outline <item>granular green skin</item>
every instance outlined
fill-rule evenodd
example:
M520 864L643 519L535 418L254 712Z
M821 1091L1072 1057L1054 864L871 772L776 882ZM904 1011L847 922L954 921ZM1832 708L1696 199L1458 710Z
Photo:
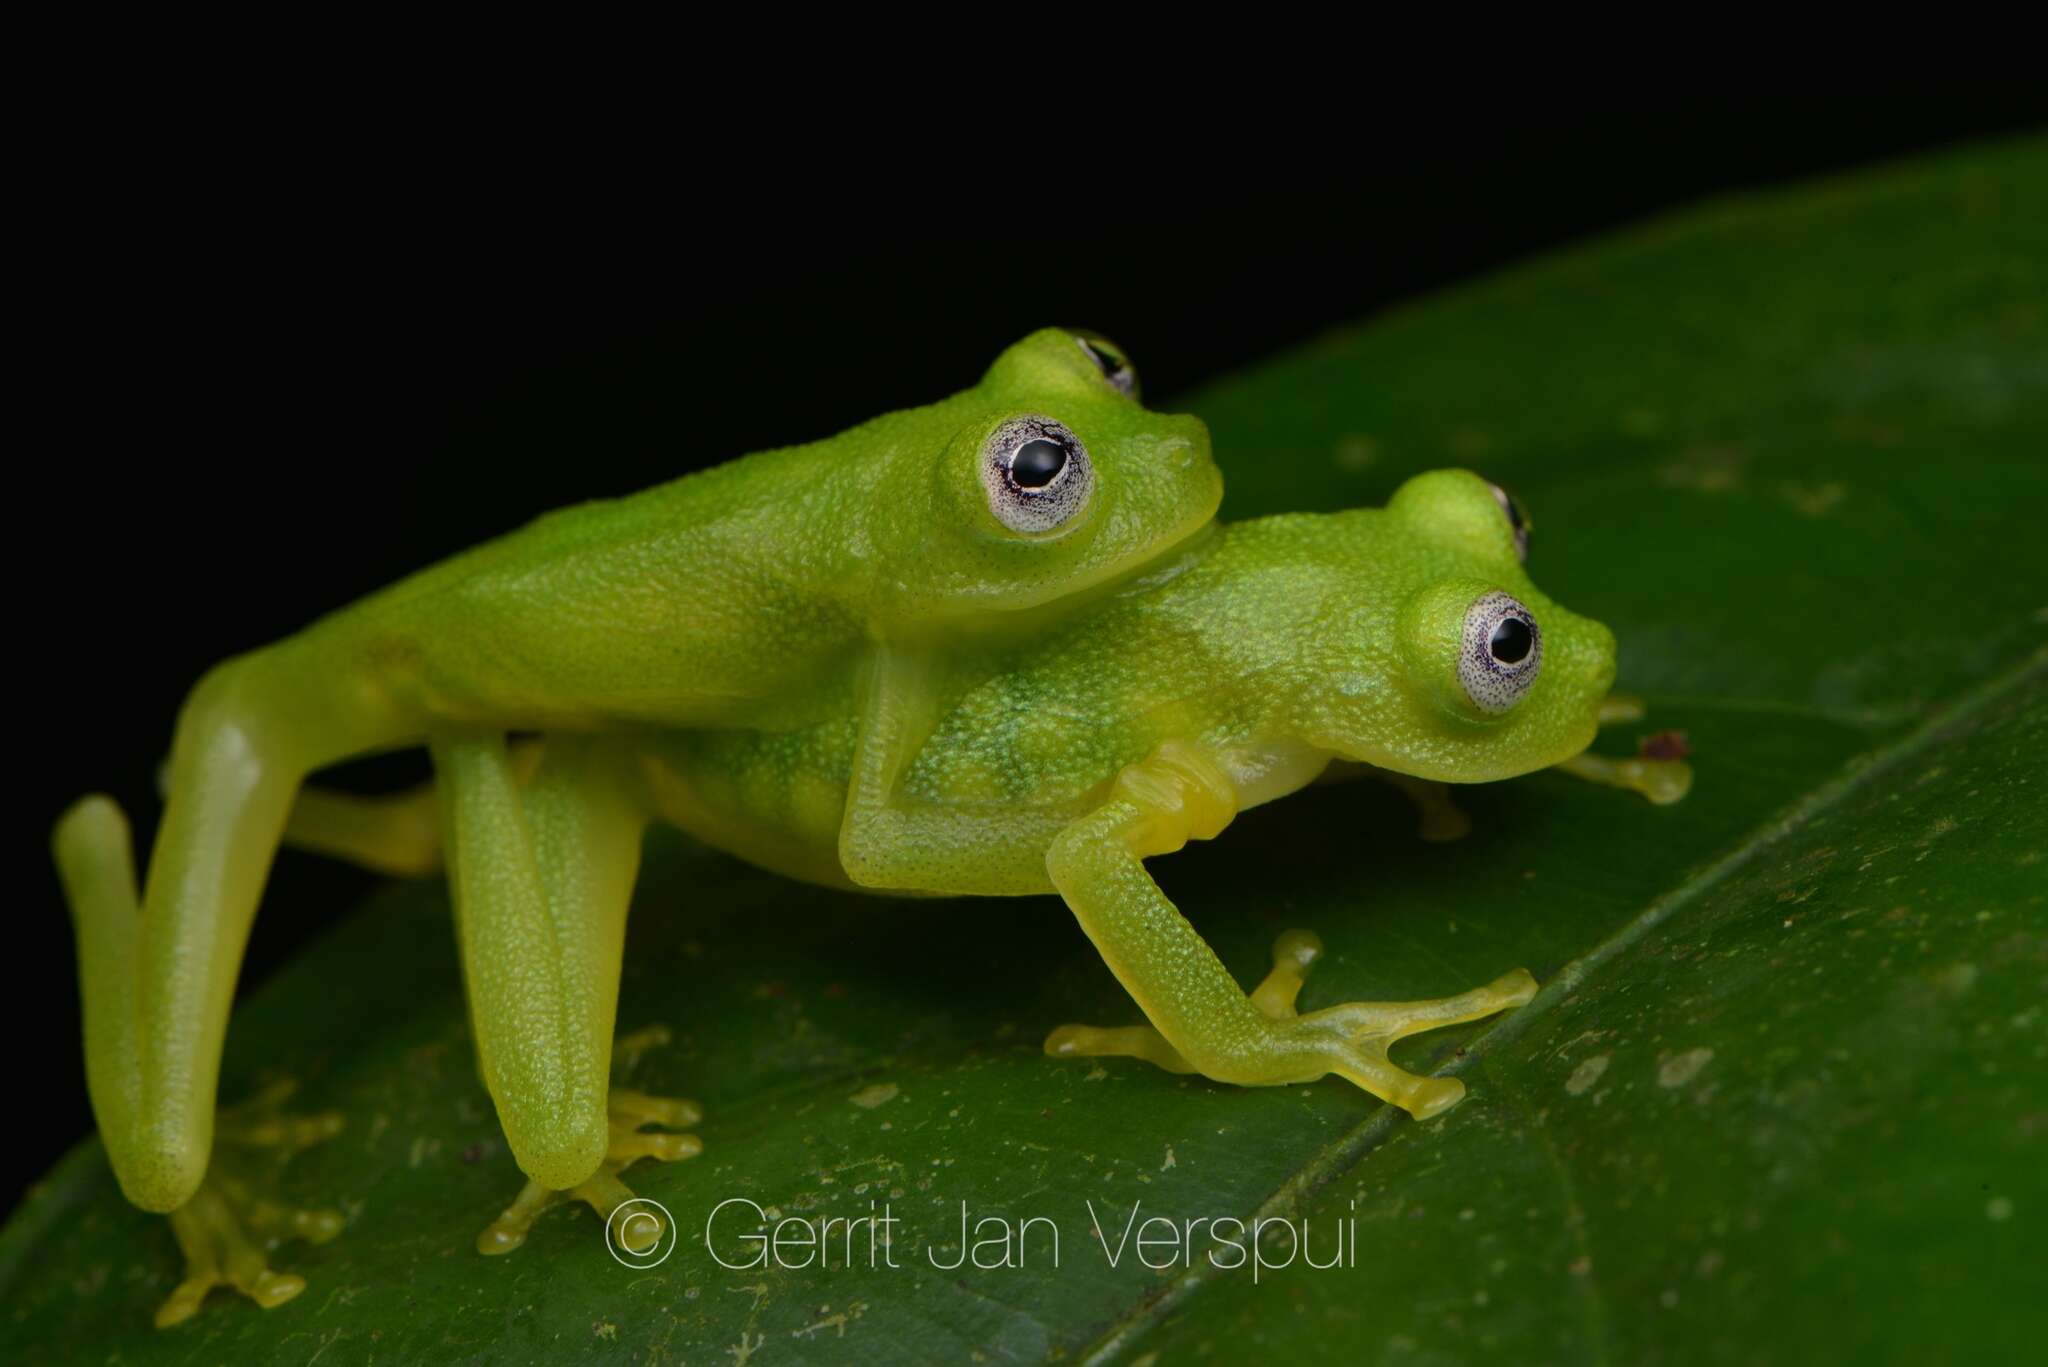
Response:
M242 1230L242 1196L210 1179L220 1049L240 958L271 857L285 840L398 872L448 869L481 1071L529 1189L485 1235L486 1251L508 1251L557 1192L612 1210L629 1195L616 1173L638 1157L687 1158L695 1145L637 1130L695 1119L690 1103L615 1093L608 1087L625 916L646 825L664 820L775 871L819 882L934 895L1060 893L1151 1025L1117 1030L1062 1026L1046 1043L1055 1055L1126 1054L1247 1086L1339 1075L1424 1117L1456 1103L1459 1083L1408 1075L1385 1057L1392 1040L1527 1001L1525 972L1444 1001L1293 1011L1294 994L1321 947L1304 931L1280 937L1273 976L1248 996L1152 881L1141 861L1219 832L1238 811L1297 790L1338 758L1433 782L1492 781L1572 759L1592 740L1614 671L1612 635L1542 596L1524 573L1518 509L1475 474L1438 470L1405 483L1385 509L1214 524L1222 487L1200 422L1145 411L1108 344L1049 329L1008 350L975 389L811 445L753 455L631 498L568 510L437 566L209 673L185 704L174 745L166 816L138 898L125 822L108 798L85 798L60 821L55 846L80 938L90 1090L109 1157L130 1200L173 1215L189 1278L158 1319L181 1319L218 1282L275 1305L303 1286L270 1272ZM312 770L360 753L425 745L437 770L433 793L372 801L303 788Z

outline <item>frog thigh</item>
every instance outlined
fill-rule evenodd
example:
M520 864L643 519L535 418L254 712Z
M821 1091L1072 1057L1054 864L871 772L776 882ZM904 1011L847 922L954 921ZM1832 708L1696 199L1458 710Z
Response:
M575 1188L595 1173L609 1150L607 1091L626 914L637 871L646 813L626 782L620 750L600 738L550 738L531 784L522 792L514 758L502 736L435 740L430 747L437 772L458 938L481 1067L514 1156L526 1174L547 1189Z

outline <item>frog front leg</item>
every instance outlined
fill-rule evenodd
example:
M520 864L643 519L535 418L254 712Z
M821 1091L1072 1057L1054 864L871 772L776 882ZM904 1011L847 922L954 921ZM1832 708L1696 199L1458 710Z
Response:
M1057 1055L1126 1054L1240 1085L1276 1085L1310 1081L1334 1073L1421 1119L1439 1114L1463 1097L1459 1080L1419 1077L1390 1062L1387 1047L1408 1035L1487 1016L1532 999L1537 984L1520 969L1484 987L1445 999L1398 1003L1349 1003L1297 1015L1292 999L1318 948L1312 936L1293 932L1276 946L1276 970L1256 992L1247 995L1145 871L1142 860L1218 834L1236 813L1237 791L1221 767L1191 747L1170 742L1120 774L1109 801L1059 834L1047 854L1050 877L1109 967L1151 1022L1151 1032L1067 1026L1049 1036L1047 1050Z
M1677 744L1646 744L1637 756L1616 760L1587 751L1553 766L1562 773L1594 783L1627 789L1639 793L1658 806L1679 802L1690 790L1694 774L1684 759L1683 733L1664 733L1653 741L1675 736ZM1606 698L1599 707L1598 722L1603 726L1642 719L1646 709L1641 699L1616 693Z
M694 1136L642 1134L642 1124L687 1125L701 1117L694 1103L610 1089L609 1080L625 924L647 817L616 744L579 737L549 738L530 781L522 787L519 764L501 736L436 740L431 747L442 797L442 828L479 1065L515 1158L531 1183L478 1242L483 1252L506 1252L522 1241L527 1224L565 1191L606 1215L632 1195L617 1178L618 1170L639 1158L684 1159L702 1147Z

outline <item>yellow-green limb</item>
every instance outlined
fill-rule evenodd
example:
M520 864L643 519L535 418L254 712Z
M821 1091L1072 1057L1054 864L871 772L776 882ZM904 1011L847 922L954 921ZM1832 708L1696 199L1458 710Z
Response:
M1236 792L1222 768L1193 748L1171 742L1120 775L1109 802L1075 823L1055 841L1047 860L1052 879L1107 964L1150 1021L1150 1027L1063 1027L1047 1039L1047 1051L1062 1056L1122 1054L1244 1086L1305 1082L1334 1073L1424 1119L1444 1111L1464 1095L1461 1082L1412 1075L1389 1061L1387 1046L1409 1035L1487 1016L1530 1000L1537 985L1520 969L1480 988L1449 998L1401 1003L1350 1003L1298 1015L1295 997L1322 947L1309 932L1289 932L1276 943L1273 969L1255 991L1247 995L1144 870L1143 859L1177 849L1189 838L1212 838L1236 813Z
M431 747L438 782L460 952L482 1072L515 1158L528 1176L548 1190L571 1190L589 1180L606 1158L609 1142L606 1099L626 915L647 815L624 779L620 751L600 738L552 740L530 782L524 786L503 736L436 740Z

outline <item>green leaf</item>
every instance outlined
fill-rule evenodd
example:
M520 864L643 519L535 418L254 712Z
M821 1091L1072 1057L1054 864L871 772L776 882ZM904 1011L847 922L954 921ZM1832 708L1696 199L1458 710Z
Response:
M2038 1231L2048 1215L2043 987L2048 980L2048 373L2048 143L2004 143L1797 191L1716 203L1339 333L1194 396L1226 462L1231 516L1377 502L1414 470L1471 464L1512 486L1537 519L1531 566L1548 593L1616 628L1624 688L1649 699L1649 720L1603 742L1617 752L1651 729L1686 730L1699 778L1689 799L1664 810L1551 773L1461 793L1476 831L1453 846L1422 845L1398 795L1372 784L1323 787L1248 814L1216 841L1154 864L1168 891L1247 983L1280 928L1311 926L1330 947L1303 1004L1449 993L1526 965L1546 989L1517 1014L1409 1042L1407 1062L1463 1074L1470 1099L1421 1125L1340 1083L1244 1091L1126 1063L1058 1064L1038 1051L1052 1024L1136 1016L1058 901L895 903L813 891L663 839L634 912L620 1024L674 1030L625 1080L703 1100L703 1157L627 1174L683 1226L674 1256L652 1271L621 1268L589 1213L548 1215L521 1251L486 1260L471 1241L519 1184L472 1066L441 888L396 886L246 1002L231 1031L225 1095L280 1070L304 1080L303 1103L343 1109L347 1131L280 1171L287 1199L339 1202L351 1223L333 1244L280 1250L309 1290L268 1313L223 1295L174 1331L149 1326L179 1267L167 1226L122 1202L94 1142L64 1160L0 1234L0 1361L405 1361L1218 1360L2011 1360L2048 1339ZM706 1250L705 1217L727 1197L809 1219L893 1209L898 1265L728 1271ZM1150 1270L1132 1242L1113 1266L1091 1234L1091 1207L1116 1243L1132 1207L1178 1220L1269 1217L1268 1263L1304 1228L1318 1266L1218 1270L1199 1231L1188 1264ZM975 1216L1047 1220L1025 1236L1023 1267L956 1268L962 1203Z

